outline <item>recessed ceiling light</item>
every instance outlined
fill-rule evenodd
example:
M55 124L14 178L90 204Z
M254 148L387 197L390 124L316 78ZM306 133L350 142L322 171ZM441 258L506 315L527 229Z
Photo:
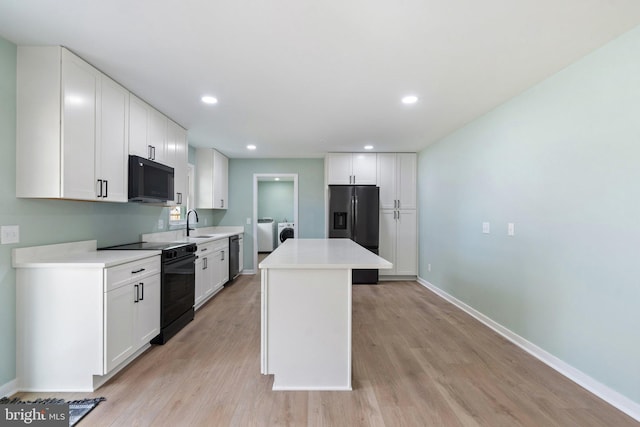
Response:
M257 148L256 145L250 144L245 147L249 150L255 150Z
M418 97L414 95L407 95L402 98L402 103L405 104L414 104L418 101Z
M364 148L366 150L372 150L374 147L371 145L365 145Z
M218 101L216 97L210 96L206 95L208 96L204 96L201 98L202 102L206 103L207 104L217 104Z

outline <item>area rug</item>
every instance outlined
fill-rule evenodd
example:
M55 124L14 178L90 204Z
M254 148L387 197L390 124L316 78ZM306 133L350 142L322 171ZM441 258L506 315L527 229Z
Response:
M103 397L82 399L78 400L65 401L64 399L50 398L45 398L43 399L39 398L32 401L23 401L18 398L10 398L4 397L0 399L0 404L64 404L69 403L69 427L74 426L101 402L107 399Z

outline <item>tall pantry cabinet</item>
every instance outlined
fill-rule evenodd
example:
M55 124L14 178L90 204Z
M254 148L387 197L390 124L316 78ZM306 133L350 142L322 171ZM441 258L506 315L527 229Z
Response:
M417 155L413 153L378 153L377 160L377 182L380 189L380 216L379 255L393 263L393 268L389 270L380 270L379 275L384 276L417 276Z

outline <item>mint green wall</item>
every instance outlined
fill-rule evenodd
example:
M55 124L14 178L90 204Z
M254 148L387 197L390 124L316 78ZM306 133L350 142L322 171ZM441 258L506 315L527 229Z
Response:
M289 222L293 221L294 203L294 186L292 181L281 181L277 182L273 181L262 181L258 183L258 218L262 218L266 217L273 218L275 222Z
M0 245L0 387L15 378L15 271L11 266L11 248L85 240L97 240L100 246L136 241L141 233L160 231L157 227L158 219L164 219L165 229L168 222L168 209L159 207L134 204L103 203L54 200L15 199L15 195L16 87L16 46L0 37L0 184L0 225L20 225L20 243L16 245Z
M324 159L229 159L229 210L213 210L214 225L229 226L245 226L244 247L244 265L246 269L253 270L253 225L246 225L246 218L253 218L253 175L263 173L298 173L298 202L299 206L298 215L298 232L300 238L323 238L325 234L324 191Z
M640 403L640 141L640 31L639 27L425 150L419 154L420 244L420 276L598 381ZM507 222L515 222L515 236L507 237ZM482 223L491 222L491 234L482 234Z

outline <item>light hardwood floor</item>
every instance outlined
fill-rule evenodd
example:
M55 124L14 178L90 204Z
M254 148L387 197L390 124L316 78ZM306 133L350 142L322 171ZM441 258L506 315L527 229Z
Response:
M18 394L25 399L52 396L68 399L103 396L108 398L81 422L81 426L411 426L635 426L640 424L552 370L461 311L414 282L385 283L375 286L359 285L353 287L353 392L275 392L271 390L272 377L260 375L260 283L257 275L240 277L196 313L196 319L165 345L153 347L95 393Z

